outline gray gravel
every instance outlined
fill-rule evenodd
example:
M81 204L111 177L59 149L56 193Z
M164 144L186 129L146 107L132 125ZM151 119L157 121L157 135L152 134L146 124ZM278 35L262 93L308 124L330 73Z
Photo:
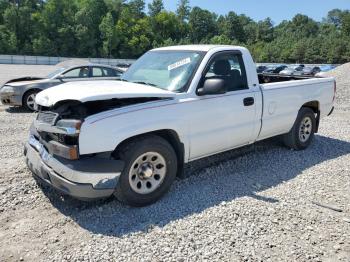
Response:
M129 208L112 199L97 202L85 203L61 195L45 186L38 186L25 166L22 154L22 144L27 138L27 130L34 115L15 108L0 107L0 261L98 261L102 260L125 261L314 261L350 261L350 117L348 85L338 84L338 96L342 102L332 116L323 120L320 131L311 147L305 151L297 152L286 149L275 139L262 142L253 147L237 150L199 161L186 167L185 178L176 181L169 194L157 204L144 208ZM0 67L0 73L5 74L4 69Z
M350 95L350 63L346 63L336 68L335 69L325 73L323 75L327 77L335 77L337 82L337 86L339 87L337 99L338 107L340 107L344 110L350 110L350 105L349 101Z

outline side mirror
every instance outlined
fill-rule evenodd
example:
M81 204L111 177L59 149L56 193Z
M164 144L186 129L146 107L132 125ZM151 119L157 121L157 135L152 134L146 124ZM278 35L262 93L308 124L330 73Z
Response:
M56 79L61 80L65 78L65 77L62 73L60 76L59 74L56 78Z
M225 80L220 78L210 78L205 80L203 86L197 90L197 95L201 96L208 95L223 94L227 92L225 85Z

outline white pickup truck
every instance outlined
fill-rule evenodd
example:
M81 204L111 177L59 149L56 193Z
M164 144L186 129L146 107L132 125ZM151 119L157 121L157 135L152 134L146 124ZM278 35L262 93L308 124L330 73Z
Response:
M122 77L120 81L110 81L72 82L48 89L37 95L36 100L38 114L31 127L29 140L25 147L26 162L35 175L59 190L80 199L95 199L114 195L120 200L130 205L141 206L153 203L168 191L176 176L180 174L185 163L253 143L260 140L275 136L282 135L286 145L296 150L301 150L308 147L318 129L320 118L332 114L336 89L335 80L330 78L295 79L264 84L260 84L255 65L247 48L232 46L192 45L161 48L149 51L136 61Z

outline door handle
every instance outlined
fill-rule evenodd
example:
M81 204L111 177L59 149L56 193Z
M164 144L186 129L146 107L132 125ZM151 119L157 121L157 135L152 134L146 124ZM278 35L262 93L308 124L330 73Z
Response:
M246 99L245 97L243 101L244 105L245 106L250 106L254 104L254 98L252 97L247 97Z

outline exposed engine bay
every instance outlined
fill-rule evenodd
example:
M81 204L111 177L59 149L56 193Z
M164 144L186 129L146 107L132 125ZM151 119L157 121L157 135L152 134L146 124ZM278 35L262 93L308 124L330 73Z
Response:
M78 129L86 117L102 112L118 108L155 101L164 100L170 98L163 98L154 97L142 98L127 98L119 99L101 100L85 102L75 101L71 100L67 101L61 101L53 106L51 107L44 107L37 104L37 111L39 111L36 121L52 126L58 125L69 122L68 125L73 124L73 127L76 123L80 123ZM48 143L51 141L55 141L68 146L78 145L78 135L69 135L60 133L50 132L43 130L37 130L37 138L44 142Z
M110 110L124 107L132 105L140 104L155 101L163 100L167 100L170 98L146 97L141 98L133 98L113 99L107 100L89 101L83 103L79 101L61 101L56 104L52 107L45 107L38 105L37 107L37 111L42 112L47 112L47 111L58 114L58 118L55 120L57 121L61 119L75 119L82 120L91 115Z

